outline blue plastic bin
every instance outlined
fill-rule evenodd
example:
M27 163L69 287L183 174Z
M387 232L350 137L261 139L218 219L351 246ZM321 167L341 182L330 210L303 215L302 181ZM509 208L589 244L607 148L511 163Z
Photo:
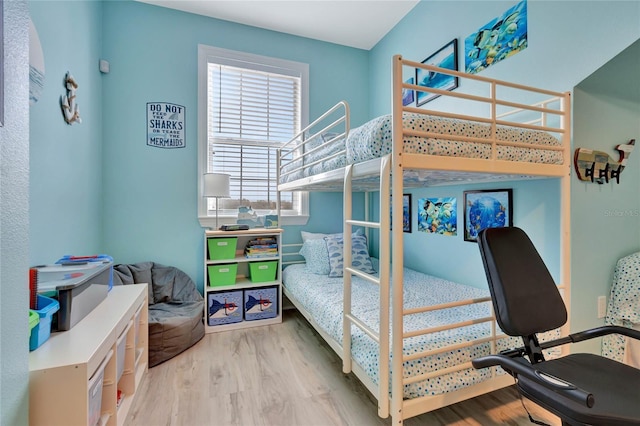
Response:
M32 328L30 336L29 345L30 352L36 349L40 346L50 337L51 331L51 323L53 314L57 312L60 306L58 301L48 297L37 295L37 305L38 309L34 310L39 315L39 323Z

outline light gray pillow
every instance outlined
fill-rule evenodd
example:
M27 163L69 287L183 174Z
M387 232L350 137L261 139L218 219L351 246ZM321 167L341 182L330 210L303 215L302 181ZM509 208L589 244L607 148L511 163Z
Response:
M334 236L338 236L343 234L341 233L335 233L331 234L323 233L316 233L304 231L301 231L301 236L303 243L310 239L322 239L329 236L333 237ZM351 234L354 235L364 235L364 232L362 228L358 228Z
M301 236L303 243L307 241L307 240L316 239L322 239L331 234L321 233L315 233L303 231L301 231Z
M329 275L330 269L329 256L326 243L322 237L318 239L309 239L304 242L299 254L305 258L307 269L312 273L322 275Z

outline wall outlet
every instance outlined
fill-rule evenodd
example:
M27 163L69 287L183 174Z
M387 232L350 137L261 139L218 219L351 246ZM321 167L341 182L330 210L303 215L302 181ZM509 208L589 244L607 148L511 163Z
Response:
M599 296L597 299L597 312L598 318L604 318L606 314L607 303L606 300L606 296Z
M99 62L99 68L100 72L106 74L110 72L110 65L108 61L106 60L100 59Z

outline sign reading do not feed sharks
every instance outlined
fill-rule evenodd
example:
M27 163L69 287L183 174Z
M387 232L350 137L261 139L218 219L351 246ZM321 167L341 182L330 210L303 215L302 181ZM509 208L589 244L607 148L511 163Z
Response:
M151 102L147 104L147 145L160 148L184 148L186 145L185 132L185 107L177 104L160 102Z

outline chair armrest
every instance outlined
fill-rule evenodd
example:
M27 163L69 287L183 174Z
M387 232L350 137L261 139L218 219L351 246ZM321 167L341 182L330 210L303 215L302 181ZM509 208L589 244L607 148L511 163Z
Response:
M556 391L560 394L585 406L591 408L595 402L593 395L564 380L540 371L527 362L521 362L516 359L503 355L490 355L472 360L472 364L474 368L479 369L499 365L514 377L520 375L546 388Z
M603 326L571 334L561 338L540 343L541 349L547 349L566 344L576 343L579 342L612 334L618 334L639 340L640 340L640 330L635 330L630 328L619 326L611 326ZM519 350L524 348L517 348L513 351Z
M571 334L568 336L573 343L599 337L611 334L618 334L633 338L640 341L640 330L635 330L627 327L608 325L610 326L603 326Z

